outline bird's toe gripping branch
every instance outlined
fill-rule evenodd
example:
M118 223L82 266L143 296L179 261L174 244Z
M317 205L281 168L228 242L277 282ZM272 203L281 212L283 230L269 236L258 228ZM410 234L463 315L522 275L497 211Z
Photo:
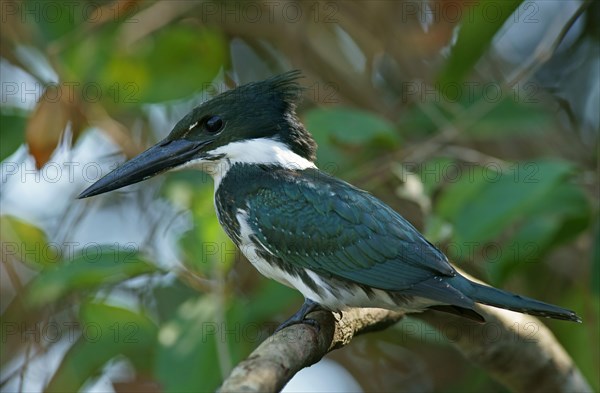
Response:
M279 326L274 332L278 332L286 327L291 326L297 324L307 324L314 327L318 332L320 329L320 325L316 320L310 319L305 319L306 315L313 311L323 309L319 304L309 299L305 299L304 303L299 310Z

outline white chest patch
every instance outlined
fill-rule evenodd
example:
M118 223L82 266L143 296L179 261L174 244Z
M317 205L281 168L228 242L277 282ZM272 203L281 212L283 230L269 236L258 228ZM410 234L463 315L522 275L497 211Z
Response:
M299 170L303 170L309 168L316 168L314 163L295 153L291 150L283 143L275 139L267 138L258 138L248 140L230 143L208 152L209 156L216 157L223 156L217 160L210 160L202 159L192 160L181 167L197 167L211 175L214 179L216 192L222 179L233 165L237 163L248 164L274 164L288 169Z

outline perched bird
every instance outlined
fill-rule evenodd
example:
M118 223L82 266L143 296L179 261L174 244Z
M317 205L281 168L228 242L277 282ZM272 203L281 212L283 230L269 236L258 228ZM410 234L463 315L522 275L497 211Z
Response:
M340 311L348 307L374 307L413 312L435 309L452 313L483 322L483 317L474 310L475 302L533 315L580 322L579 317L572 311L470 281L453 268L444 254L429 242L404 217L370 194L321 171L315 165L316 143L294 112L302 91L297 81L301 73L293 71L260 82L250 83L219 95L195 108L177 123L165 139L108 174L80 194L79 198L86 198L136 183L168 170L189 167L201 169L214 178L216 212L220 223L228 235L261 274L298 290L304 295L305 301L300 310L280 326L280 328L305 321L305 316L319 306L330 311Z

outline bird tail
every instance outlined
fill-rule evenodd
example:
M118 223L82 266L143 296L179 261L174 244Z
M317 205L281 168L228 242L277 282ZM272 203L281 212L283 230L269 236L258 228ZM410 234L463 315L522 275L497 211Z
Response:
M457 275L449 280L454 287L475 302L509 310L536 316L578 322L582 321L573 311L543 302L537 300L473 282L459 275Z

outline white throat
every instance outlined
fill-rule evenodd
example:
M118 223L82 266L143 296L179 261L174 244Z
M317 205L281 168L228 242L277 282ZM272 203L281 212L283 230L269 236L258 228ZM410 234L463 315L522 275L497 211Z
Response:
M246 164L270 164L294 170L303 170L309 168L316 168L314 163L295 153L291 150L283 143L273 139L267 138L257 138L248 140L230 143L208 152L208 156L224 156L217 160L198 159L189 162L180 168L189 167L197 167L211 175L215 183L215 192L218 187L222 179L233 165L237 163Z

